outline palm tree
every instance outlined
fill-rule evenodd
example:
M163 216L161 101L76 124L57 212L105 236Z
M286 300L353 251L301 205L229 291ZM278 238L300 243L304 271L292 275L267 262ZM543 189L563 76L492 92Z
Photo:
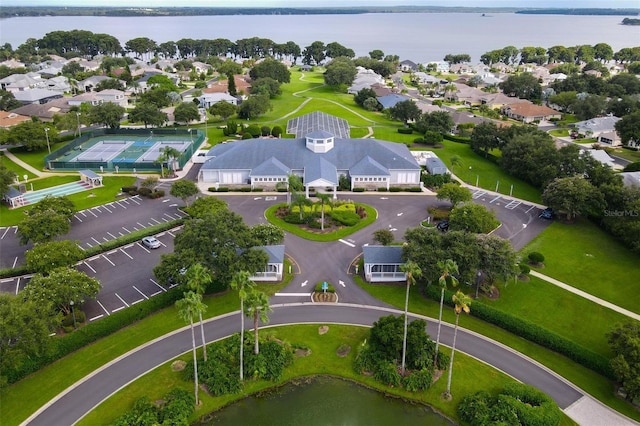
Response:
M200 263L197 263L188 268L185 274L187 288L200 295L204 295L206 287L213 279L213 278L208 269ZM204 334L204 328L202 316L202 312L199 312L199 319L201 332L202 344L204 356L204 360L206 363L207 359L206 342Z
M434 362L437 363L439 343L440 333L441 329L444 293L446 288L450 284L454 287L458 285L458 280L452 274L458 274L458 266L456 262L451 259L446 260L437 262L437 266L442 272L440 277L438 283L441 288L441 292L440 307L435 352L435 357Z
M167 162L167 166L169 169L169 160L171 160L171 168L173 172L174 176L175 175L176 169L176 163L178 158L180 157L181 153L175 148L169 146L167 147L166 147L161 150L163 154L162 154Z
M421 277L422 271L416 262L410 260L400 266L400 270L406 274L406 283L407 285L406 290L405 305L404 322L403 343L402 356L401 371L403 375L405 371L406 347L407 336L408 316L408 307L409 293L410 285L414 285L417 277Z
M450 159L451 167L453 172L455 166L459 166L463 165L463 163L460 157L456 155L453 155Z
M246 298L249 290L255 286L254 282L250 280L250 274L246 271L239 271L234 274L230 285L232 289L238 290L240 299L241 315L241 327L240 350L240 379L243 380L243 352L244 330L244 301Z
M246 317L253 317L254 327L254 352L257 356L259 352L259 341L258 337L259 322L261 321L266 324L268 321L268 313L272 311L269 302L268 296L263 292L253 288L247 295L245 301L246 305Z
M324 222L325 204L332 205L331 201L331 197L327 194L323 193L318 193L317 196L320 199L321 203L321 230L324 231Z
M455 346L456 342L459 318L461 312L463 311L468 314L470 311L471 298L459 290L453 295L452 300L454 304L454 309L456 314L456 318L454 331L454 335L450 360L449 371L448 375L447 388L445 392L445 397L449 399L451 396L451 384L453 363L455 351Z
M190 324L191 331L194 367L194 382L195 390L194 388L196 405L199 403L198 394L198 377L197 362L194 326L193 320L196 315L200 315L206 310L206 306L202 302L202 296L196 293L190 291L185 294L183 299L176 301L176 306L178 309L178 314L181 319Z
M304 211L304 207L312 204L311 200L308 199L304 193L299 193L293 192L293 199L292 203L299 207L299 216L301 221L303 218Z
M288 200L288 204L291 205L294 193L300 191L304 188L301 180L299 176L293 174L289 174L287 178L287 186L288 190L287 192Z

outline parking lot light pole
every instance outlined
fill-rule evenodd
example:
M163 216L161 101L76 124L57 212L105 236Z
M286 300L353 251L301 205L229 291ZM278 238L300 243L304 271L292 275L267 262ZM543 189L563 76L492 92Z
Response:
M81 113L80 112L76 112L77 120L78 133L78 137L82 136L81 135L80 117Z
M70 303L72 314L74 329L77 329L77 325L76 320L74 308L74 301L72 300L71 299Z
M51 153L49 137L48 136L48 131L51 129L47 127L44 128L47 144L48 151L49 155Z

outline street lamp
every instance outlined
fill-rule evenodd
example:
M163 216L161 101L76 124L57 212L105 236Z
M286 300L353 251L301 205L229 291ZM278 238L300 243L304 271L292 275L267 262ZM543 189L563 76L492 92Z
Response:
M48 135L48 131L51 129L47 127L44 128L47 144L48 149L48 153L51 153L50 144Z
M80 118L79 118L81 114L80 112L76 112L77 120L78 134L79 138L81 135Z
M76 319L75 315L74 306L74 301L72 300L71 299L70 304L72 312L73 321L74 329L77 329Z
M193 136L192 131L194 130L190 128L188 129L187 129L190 135L191 143L193 146Z

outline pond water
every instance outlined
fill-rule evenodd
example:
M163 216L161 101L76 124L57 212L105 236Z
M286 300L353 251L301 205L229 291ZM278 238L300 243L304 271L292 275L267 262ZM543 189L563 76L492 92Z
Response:
M265 395L246 398L210 415L201 425L245 426L249 425L272 426L331 426L335 425L356 426L398 425L407 426L449 426L455 424L436 413L428 406L408 403L399 399L387 397L380 393L345 380L326 377L318 377L305 384L288 384Z

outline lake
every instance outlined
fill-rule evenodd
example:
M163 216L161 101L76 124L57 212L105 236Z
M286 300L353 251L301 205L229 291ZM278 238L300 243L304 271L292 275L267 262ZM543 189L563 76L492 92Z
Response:
M386 397L382 394L353 383L339 379L324 377L318 377L307 383L299 385L288 384L263 396L246 398L211 414L208 419L199 424L210 426L216 425L233 426L259 425L264 426L326 426L330 425L373 426L399 425L406 426L452 426L454 423L434 412L430 407L419 404L409 404L399 399Z
M624 16L531 15L507 13L497 13L484 16L480 13L430 13L386 14L348 15L253 15L219 16L141 17L22 17L0 20L0 43L11 43L14 49L29 38L39 39L50 31L78 29L110 34L118 38L123 43L137 37L149 37L158 43L185 38L200 39L226 38L232 41L254 37L268 38L279 44L294 40L302 49L318 39L326 44L335 41L354 50L357 56L367 56L369 51L376 49L419 63L441 60L447 54L469 54L475 64L483 53L511 45L521 48L527 46L551 47L556 45L571 46L586 44L608 43L615 52L624 47L640 46L640 27L619 25Z

